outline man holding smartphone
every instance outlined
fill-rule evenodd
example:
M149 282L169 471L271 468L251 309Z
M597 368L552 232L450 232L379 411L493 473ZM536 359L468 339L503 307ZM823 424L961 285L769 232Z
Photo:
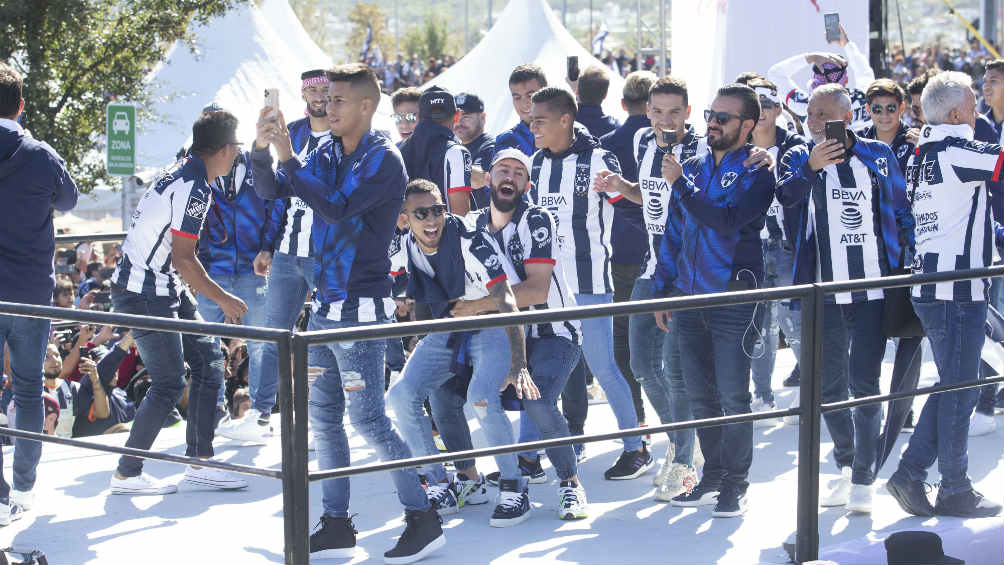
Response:
M796 251L793 283L797 284L863 279L888 275L912 257L914 222L896 154L884 143L863 138L845 129L853 120L851 96L842 86L834 84L817 87L809 100L807 126L813 141L807 146L794 147L783 157L776 197L799 228L793 236ZM821 394L823 403L847 400L849 387L856 398L880 394L879 379L887 340L883 332L884 292L879 289L827 295L824 307L824 363ZM872 507L874 470L881 419L881 406L867 405L845 410L823 414L834 443L834 460L842 475L819 500L822 506L845 506L852 512L870 513Z

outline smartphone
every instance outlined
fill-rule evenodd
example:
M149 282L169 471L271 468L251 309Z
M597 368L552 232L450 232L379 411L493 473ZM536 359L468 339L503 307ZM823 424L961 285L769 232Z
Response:
M94 298L93 303L96 307L104 307L103 310L107 311L111 304L110 292L106 291L102 291L95 294Z
M266 107L278 110L279 108L279 93L278 89L274 88L269 88L264 90L264 103L265 107Z
M664 144L672 146L676 144L678 140L677 131L675 130L667 130L662 132L662 139Z
M842 146L846 146L847 136L846 129L846 125L844 121L837 120L835 121L827 121L825 124L825 136L827 140L835 139L839 141Z
M578 80L580 72L579 67L578 56L567 56L567 76L569 80L573 82Z
M836 42L841 40L841 34L839 26L839 13L824 13L824 21L826 37L827 42Z

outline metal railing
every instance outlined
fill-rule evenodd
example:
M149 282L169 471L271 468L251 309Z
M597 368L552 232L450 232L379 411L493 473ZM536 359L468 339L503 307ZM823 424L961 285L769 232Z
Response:
M506 453L514 453L578 443L586 443L672 431L744 423L790 415L799 415L796 561L801 562L817 559L819 547L818 516L821 415L829 411L1004 382L1004 376L824 404L820 401L820 370L822 366L823 305L826 294L1003 276L1004 266L951 272L896 276L836 283L823 283L550 310L497 314L465 318L365 326L319 331L299 332L114 313L88 311L0 302L0 314L5 314L164 331L248 339L277 343L279 360L292 359L292 365L280 361L278 368L282 469L258 468L50 436L12 429L0 429L0 434L176 463L193 464L282 480L285 554L285 563L309 563L309 483L314 481ZM786 299L800 299L802 332L800 408L721 417L493 447L308 472L307 425L307 363L309 346L351 341L373 340L440 332L467 331L530 324L723 306ZM61 235L56 241L99 241L119 239L125 234L98 234L89 236Z

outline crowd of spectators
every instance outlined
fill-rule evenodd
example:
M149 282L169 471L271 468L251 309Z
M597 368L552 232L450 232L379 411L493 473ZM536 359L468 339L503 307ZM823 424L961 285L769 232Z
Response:
M430 56L424 61L415 54L406 59L403 55L399 54L395 60L385 60L378 54L366 58L364 62L374 70L381 81L381 87L385 93L390 93L401 88L419 86L433 79L455 63L456 59L453 55L445 54L438 57Z

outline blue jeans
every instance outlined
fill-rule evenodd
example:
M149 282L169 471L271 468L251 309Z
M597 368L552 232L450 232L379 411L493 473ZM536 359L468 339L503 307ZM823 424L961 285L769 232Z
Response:
M424 401L452 377L451 368L454 353L447 343L450 334L439 333L426 335L417 345L406 363L400 380L391 387L387 394L388 402L394 410L397 424L405 440L416 456L431 455L438 453L433 441L431 425L423 409ZM510 351L505 330L500 328L477 331L471 335L470 354L473 365L473 375L468 387L467 400L479 422L489 446L497 446L515 443L511 423L503 410L500 400L500 391L510 368ZM458 428L438 416L434 405L433 414L445 444L450 433L448 445L455 446L465 445L462 435L470 436L466 426ZM515 454L504 454L494 456L503 479L521 479ZM442 482L448 477L442 464L435 464L421 469L430 482Z
M771 380L774 369L779 336L779 308L778 301L760 302L760 339L754 349L751 364L754 393L756 397L769 402L774 400L771 385ZM779 240L764 240L763 244L764 266L764 279L759 287L764 289L790 285L792 273L788 271L786 280L783 273L779 273L780 267L784 267L784 261L781 257L785 252Z
M266 279L253 273L224 277L212 277L220 287L244 301L248 308L248 312L242 319L242 325L262 327L265 319L264 310L266 287ZM197 310L206 322L224 323L225 317L223 312L216 303L205 297L200 297ZM261 367L261 355L264 342L256 341L247 341L249 361L249 392L257 389L257 383L252 383L250 367ZM217 401L220 406L225 405L225 386L220 388ZM220 340L216 338L218 345Z
M901 457L899 468L910 480L925 481L929 467L937 460L942 479L941 488L947 496L971 490L972 484L967 474L968 464L968 433L970 420L980 389L966 389L932 395L927 398L907 447ZM975 380L979 376L980 356L985 336L984 331L987 309L987 302L923 301L913 298L914 308L923 326L931 346L940 379L939 384L946 385Z
M557 408L557 399L564 389L570 374L580 359L581 351L579 347L567 338L554 336L541 338L528 338L527 343L529 363L532 378L542 397L537 400L523 400L524 412L520 419L520 442L528 441L524 438L540 430L540 436L544 439L552 439L570 436L565 418ZM547 456L561 481L577 475L576 458L571 445L546 449ZM527 452L519 454L528 459L536 458L536 452Z
M270 268L264 302L264 327L291 330L301 312L308 294L314 287L314 259L309 257L298 257L277 251L274 255L273 262ZM278 386L278 370L277 347L275 343L267 342L261 344L260 362L256 363L254 359L249 359L249 391L252 401L252 407L264 414L269 414L275 403ZM326 364L332 364L333 360L328 358Z
M346 406L353 426L384 461L411 458L411 451L394 428L385 412L384 397L384 369L386 340L368 341L332 343L311 348L311 365L323 367L324 371L311 386L308 400L310 425L314 434L319 469L324 470L350 466L350 451L344 425ZM398 469L390 472L400 503L408 510L427 510L430 504L414 469ZM322 502L325 515L332 517L349 517L350 482L348 477L322 481ZM386 323L387 319L371 323L339 322L312 315L309 324L309 330L323 330ZM327 352L320 355L315 352Z
M211 457L214 453L212 443L214 435L216 402L223 383L225 361L215 337L136 329L132 331L140 355L151 379L151 386L139 407L132 425L126 447L150 449L167 416L173 409L185 390L185 362L190 366L189 403L187 412L186 455L196 457ZM179 298L144 295L113 285L111 291L112 304L115 312L189 320L201 320L193 300L186 290ZM143 459L123 455L119 460L118 473L125 477L137 476L142 473Z
M779 328L784 332L786 342L794 354L797 362L800 358L801 318L801 311L793 309L791 299L781 301L777 306L776 311ZM775 255L775 268L777 273L776 286L789 286L793 284L793 270L794 252L788 243L782 245L780 252ZM754 380L758 370L754 364ZM776 348L777 339L775 337L774 342Z
M755 337L749 327L754 315L754 304L742 304L732 306L673 312L679 339L681 365L691 403L694 418L699 419L750 413L750 360L745 351L750 351ZM747 478L752 459L753 423L746 423L698 429L697 434L705 459L702 481L711 486L728 487L744 494L748 486Z
M16 429L38 433L42 433L44 416L42 398L43 382L42 371L50 330L50 321L45 319L0 315L0 353L6 345L10 349L11 383L13 387L16 410L15 421L11 425ZM36 469L41 456L42 443L37 441L17 438L14 440L13 487L20 491L31 491L36 481ZM3 476L2 452L0 452L0 502L7 503L10 487Z
M604 390L609 404L614 413L619 429L635 428L639 425L630 389L616 364L613 348L613 333L612 318L587 318L581 321L582 344L581 348L587 365ZM576 294L576 303L580 306L612 303L612 294ZM572 373L566 386L565 395L570 393L574 396L585 387L584 376L579 380L577 371ZM521 425L520 442L540 440L539 432L534 425L529 425L524 429ZM642 449L642 438L637 436L624 439L624 451L628 452Z
M977 404L976 411L988 415L994 415L994 405L996 401L997 385L993 384L979 388L980 392ZM1000 311L1004 310L1004 278L999 277L991 278L991 285L989 291L989 305ZM984 364L981 368L981 374L985 376L992 376L997 374Z
M669 332L663 332L657 327L653 313L631 315L629 322L629 335L631 368L635 378L640 384L663 424L692 420L693 416L685 382L680 365L680 350L675 321L669 323ZM695 434L693 428L667 433L676 450L673 462L692 465L693 446ZM652 279L638 279L635 284L631 297L631 301L655 298Z
M849 304L828 304L824 305L823 362L821 396L824 403L847 400L849 391L856 398L880 394L879 379L886 346L886 338L882 330L884 299ZM823 414L834 445L834 458L838 468L852 466L852 484L871 485L874 480L874 465L877 454L881 422L881 405L873 404Z

